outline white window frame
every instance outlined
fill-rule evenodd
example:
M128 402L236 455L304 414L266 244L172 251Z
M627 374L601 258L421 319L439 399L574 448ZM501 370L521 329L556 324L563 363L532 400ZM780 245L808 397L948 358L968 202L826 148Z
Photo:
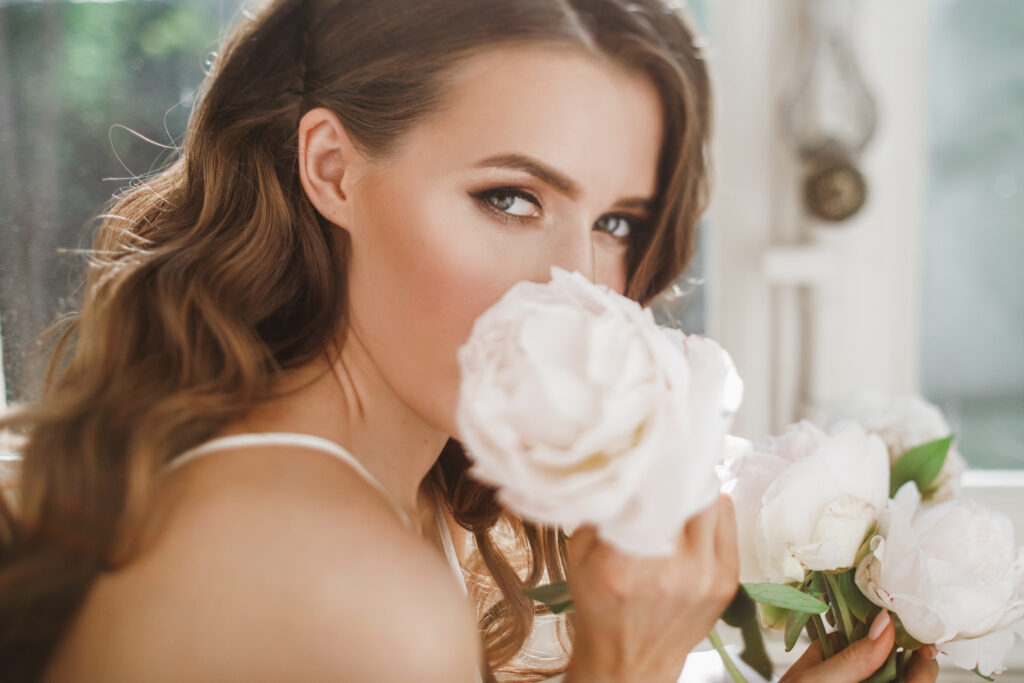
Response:
M875 137L862 155L861 166L869 186L869 200L860 213L837 228L814 222L801 208L801 167L783 138L778 103L794 72L799 44L798 1L752 2L718 0L710 4L711 46L707 59L713 73L716 116L712 156L715 175L707 249L707 332L730 352L745 383L745 399L733 427L736 434L754 439L778 432L797 419L820 417L823 404L864 386L895 394L921 393L920 367L921 264L927 176L927 78L928 0L859 0L852 35L862 73L877 102L879 117ZM971 470L964 477L964 494L1008 514L1014 522L1018 543L1024 542L1024 470ZM942 681L979 681L974 674L944 664ZM1024 648L1016 648L1003 679L1024 673ZM785 654L777 641L770 648L781 670L796 653Z

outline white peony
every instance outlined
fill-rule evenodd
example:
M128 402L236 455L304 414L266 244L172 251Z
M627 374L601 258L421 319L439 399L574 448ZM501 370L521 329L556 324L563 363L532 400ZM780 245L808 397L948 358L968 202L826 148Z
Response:
M939 408L918 395L890 396L874 390L860 390L829 404L824 424L826 428L841 420L851 419L857 421L867 430L877 434L885 441L890 453L891 462L895 463L903 453L925 443L950 436L951 429ZM942 470L935 480L923 493L927 501L941 502L955 497L959 489L960 478L967 465L953 442L947 454Z
M1012 524L1006 517L967 500L953 500L922 508L920 494L912 481L902 486L879 520L878 533L870 541L871 552L857 568L856 583L872 602L897 614L908 634L922 643L933 643L959 666L988 675L1002 671L1017 634L1024 635L1024 550L1015 546Z
M550 283L519 282L475 321L469 340L458 352L461 380L456 416L459 437L473 463L469 473L498 488L499 500L524 518L540 523L573 527L583 523L594 524L601 538L628 553L653 556L672 553L685 520L714 501L719 490L714 468L721 456L723 440L742 398L742 383L729 356L715 341L657 325L650 310L577 272L552 267Z
M781 436L769 437L755 444L733 439L729 445L741 453L722 468L723 491L730 494L736 507L742 583L786 583L803 581L807 570L828 571L855 566L857 552L885 505L889 490L889 462L885 446L878 436L869 434L854 422L839 423L828 433L805 419L788 427Z

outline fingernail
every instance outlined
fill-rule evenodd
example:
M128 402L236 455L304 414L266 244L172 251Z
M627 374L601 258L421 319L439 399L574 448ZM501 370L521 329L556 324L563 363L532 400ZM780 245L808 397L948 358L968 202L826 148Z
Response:
M922 653L926 658L930 659L934 659L937 657L938 651L934 645L928 644L922 647Z
M883 609L875 618L870 628L868 636L870 640L876 640L887 627L891 620L888 611Z

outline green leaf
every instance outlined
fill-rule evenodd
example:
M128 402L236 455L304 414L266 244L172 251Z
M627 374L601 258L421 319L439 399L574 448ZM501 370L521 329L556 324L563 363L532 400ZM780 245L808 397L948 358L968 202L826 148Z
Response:
M991 682L995 680L994 678L985 675L981 673L978 666L977 666L971 671L983 679Z
M741 584L751 598L760 603L796 611L820 614L827 610L827 605L816 598L802 592L793 586L768 583Z
M785 625L785 634L784 639L786 652L791 651L794 646L811 615L806 612L789 612L789 616Z
M847 606L859 622L869 622L879 609L861 592L855 581L855 570L851 569L838 575L838 588Z
M572 600L568 600L568 601L560 603L554 604L547 604L552 613L557 614L564 612L574 612L574 604Z
M910 481L914 481L920 491L924 491L935 479L941 471L954 436L950 436L920 445L904 453L892 467L890 478L890 497L894 496L902 485Z
M829 595L829 601L834 618L839 620L839 629L842 636L849 642L849 637L853 630L854 624L852 616L840 589L839 580L837 575L825 572L821 573L826 582Z
M773 671L771 660L767 653L765 646L755 603L745 591L737 590L736 594L722 616L722 620L728 625L739 629L745 646L740 658L766 679L771 680Z
M763 633L758 623L755 621L747 623L741 630L744 646L744 650L739 657L765 679L771 680L773 676L773 665L764 643Z
M744 624L757 618L755 603L744 591L737 590L732 600L722 615L721 618L727 625L741 629Z
M523 594L536 601L552 606L572 600L567 581L561 581L553 583L524 589Z

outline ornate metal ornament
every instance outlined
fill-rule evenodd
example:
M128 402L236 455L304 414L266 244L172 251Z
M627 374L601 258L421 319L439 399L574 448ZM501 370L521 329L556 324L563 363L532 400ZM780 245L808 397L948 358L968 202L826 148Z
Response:
M867 181L858 166L858 156L875 134L877 119L876 104L859 71L851 41L855 0L801 0L801 22L803 41L794 85L782 100L782 118L787 141L804 162L804 206L810 214L829 222L841 222L856 214L864 205L868 196Z

